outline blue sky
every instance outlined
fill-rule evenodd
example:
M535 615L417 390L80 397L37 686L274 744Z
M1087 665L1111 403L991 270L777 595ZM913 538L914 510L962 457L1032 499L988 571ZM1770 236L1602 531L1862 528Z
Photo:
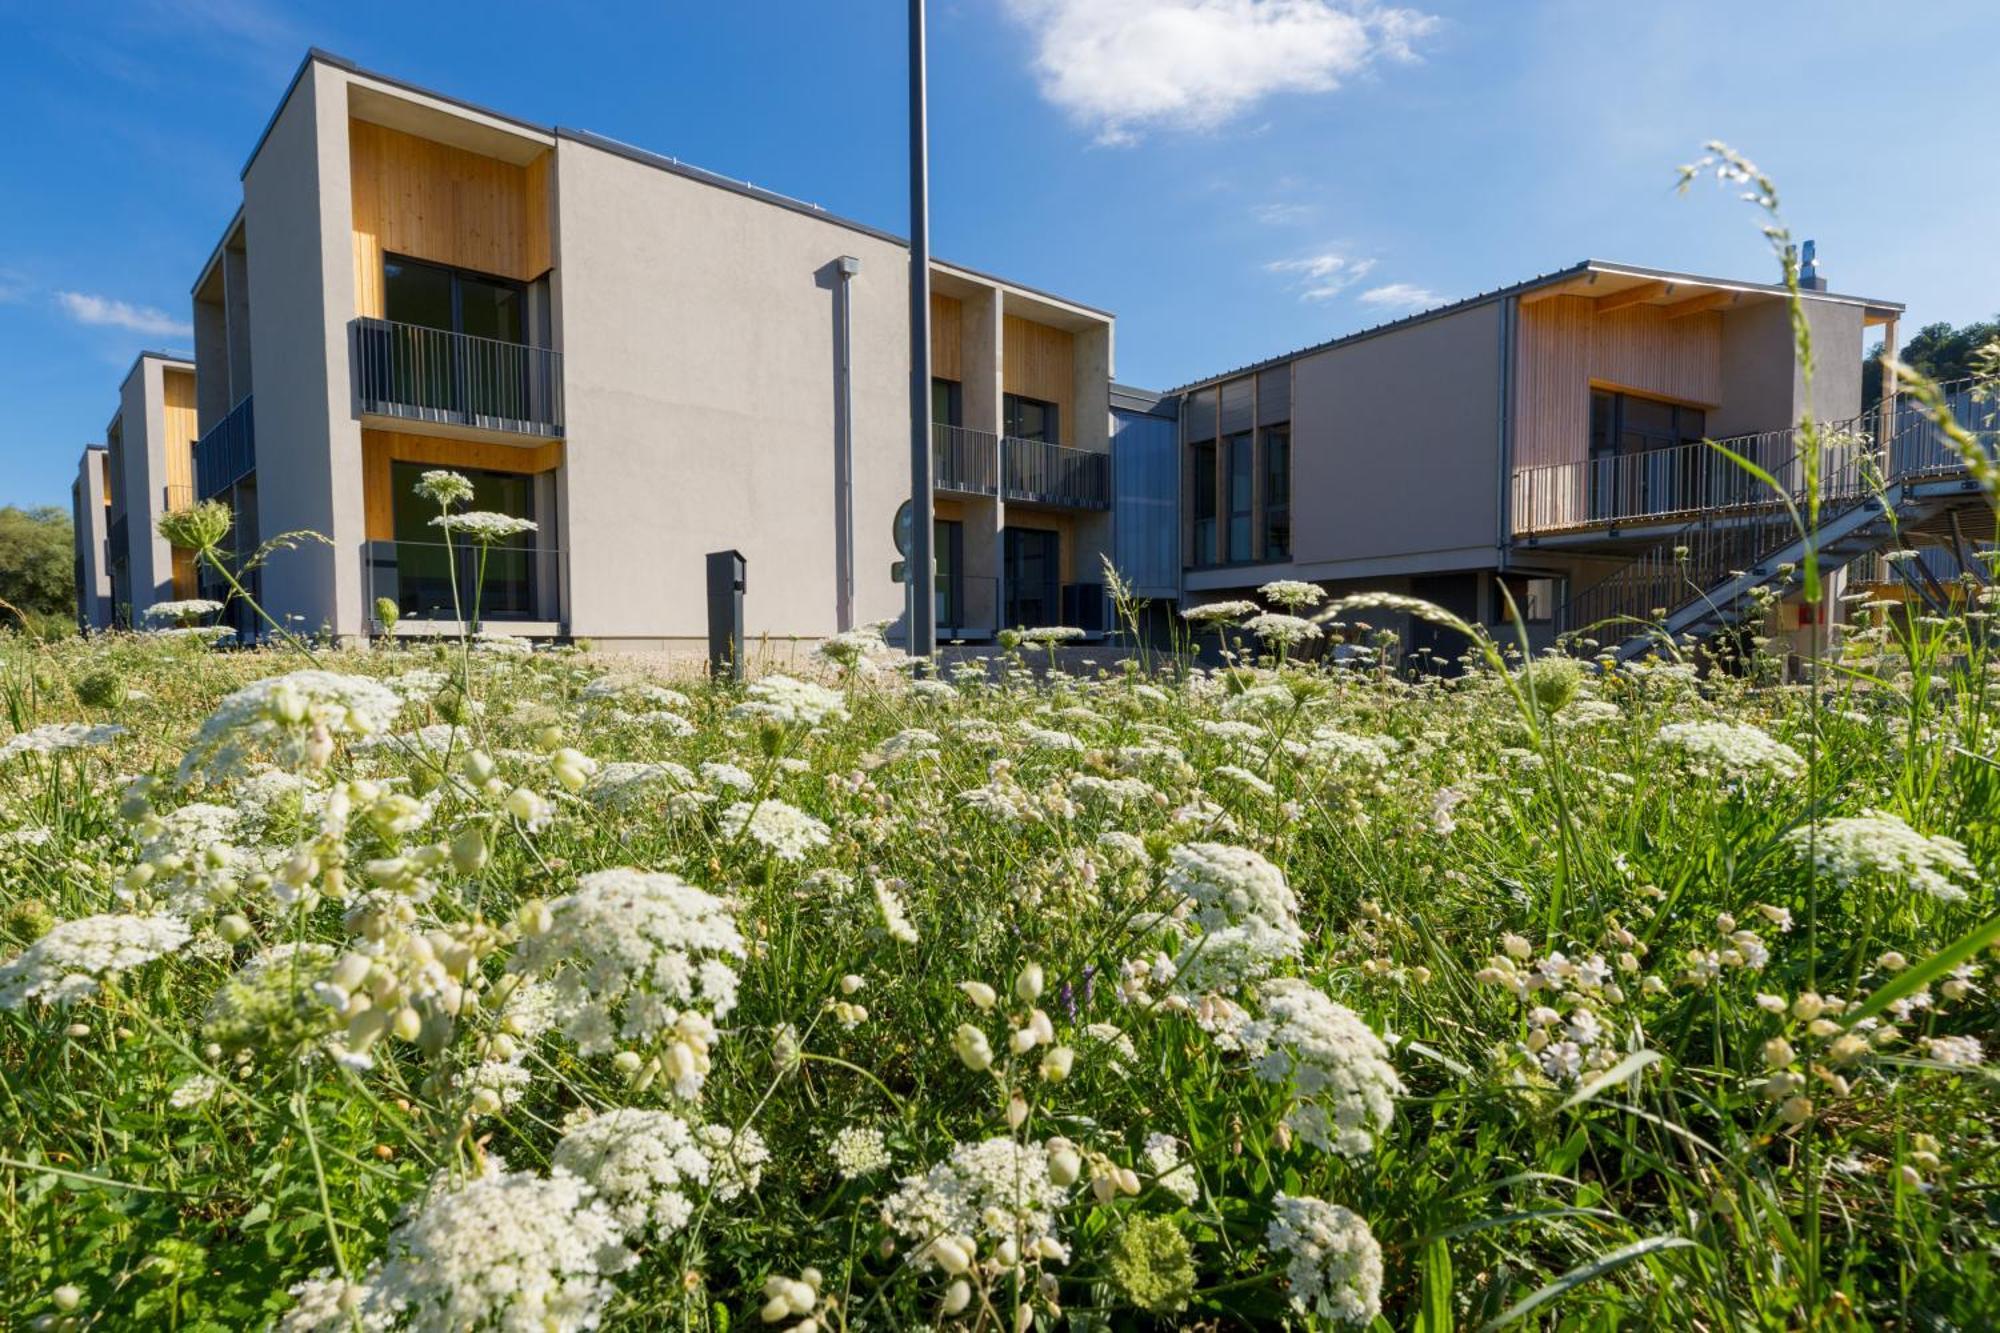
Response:
M933 248L938 255L1116 311L1120 379L1163 387L1589 257L1763 279L1771 265L1748 210L1715 185L1676 199L1672 171L1711 137L1734 143L1777 177L1796 233L1815 237L1834 288L1908 303L1910 327L2000 312L1999 181L1990 134L2000 102L2000 9L1988 0L1934 0L1918 14L1876 4L1417 0L1403 9L1351 0L932 0ZM100 439L124 370L141 347L187 347L189 286L239 199L238 171L307 45L319 45L384 72L529 118L609 134L902 232L906 218L901 0L657 0L653 3L281 3L277 0L0 0L0 110L10 131L0 175L0 502L65 502L80 445Z

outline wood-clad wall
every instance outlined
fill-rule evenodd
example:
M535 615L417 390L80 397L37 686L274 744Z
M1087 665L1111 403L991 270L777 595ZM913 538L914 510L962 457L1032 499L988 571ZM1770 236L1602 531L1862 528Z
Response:
M1707 407L1718 405L1721 395L1721 313L1712 311L1667 320L1656 307L1637 306L1598 316L1589 297L1557 296L1521 306L1516 389L1515 464L1516 468L1587 460L1591 386L1615 388Z
M963 305L959 299L934 293L931 297L931 356L933 377L955 381L963 381L962 333Z
M392 463L413 462L438 467L455 467L534 475L558 467L564 458L562 441L551 441L529 448L370 429L362 430L365 527L368 541L394 541L394 505L402 498L393 493Z
M163 393L165 485L170 488L189 488L185 493L190 495L194 484L193 465L193 446L199 435L195 376L191 371L163 370Z
M379 317L383 314L382 262L385 251L528 282L551 267L549 220L549 154L545 152L523 167L368 122L349 121L357 314Z
M1074 431L1074 339L1070 332L1009 315L1003 319L1003 391L1058 404L1061 443L1072 444Z

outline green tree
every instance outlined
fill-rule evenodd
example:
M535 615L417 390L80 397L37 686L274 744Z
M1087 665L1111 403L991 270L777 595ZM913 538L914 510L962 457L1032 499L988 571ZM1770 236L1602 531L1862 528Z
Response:
M1942 383L1963 379L1973 374L1975 355L1982 346L2000 338L2000 315L1993 320L1971 323L1959 329L1943 321L1927 325L1918 330L1902 347L1899 359ZM1869 352L1863 366L1863 406L1873 406L1881 397L1882 376L1880 360L1884 344L1878 343Z
M72 523L66 511L54 506L21 507L11 505L0 507L0 598L30 616L74 616L74 547Z

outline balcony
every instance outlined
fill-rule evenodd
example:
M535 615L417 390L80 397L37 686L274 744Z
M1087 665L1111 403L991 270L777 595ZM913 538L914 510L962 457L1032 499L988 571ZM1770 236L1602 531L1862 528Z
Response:
M997 494L998 486L999 437L992 434L944 424L933 424L933 481L936 491L991 496Z
M564 435L561 352L410 324L365 317L352 321L352 355L357 399L362 414L550 438Z
M1111 507L1109 455L1040 441L1006 437L1002 441L1002 476L1005 499L1073 508L1107 510Z
M194 453L195 489L201 499L212 499L250 475L255 469L255 451L253 399L248 396L196 442Z

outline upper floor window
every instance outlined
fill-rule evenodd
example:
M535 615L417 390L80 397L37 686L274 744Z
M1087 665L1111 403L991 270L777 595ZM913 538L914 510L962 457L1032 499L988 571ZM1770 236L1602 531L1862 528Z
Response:
M384 311L390 321L517 344L526 343L525 285L506 279L391 255L384 260Z
M1060 443L1059 406L1054 403L1009 393L1004 396L1003 409L1004 416L1003 430L1006 435L1019 439Z
M1191 479L1192 561L1198 567L1217 563L1217 449L1214 440L1194 442L1189 451Z
M1262 558L1266 560L1288 560L1291 555L1291 532L1290 509L1291 479L1288 423L1262 429L1264 508Z
M934 425L958 427L962 425L962 384L958 381L934 376L932 383L932 419Z
M1701 441L1706 433L1705 409L1619 392L1593 389L1591 396L1591 423L1590 450L1593 457L1637 454Z
M1232 562L1244 562L1253 559L1252 536L1255 473L1252 434L1246 431L1233 434L1225 441L1227 449L1229 523L1227 559Z

